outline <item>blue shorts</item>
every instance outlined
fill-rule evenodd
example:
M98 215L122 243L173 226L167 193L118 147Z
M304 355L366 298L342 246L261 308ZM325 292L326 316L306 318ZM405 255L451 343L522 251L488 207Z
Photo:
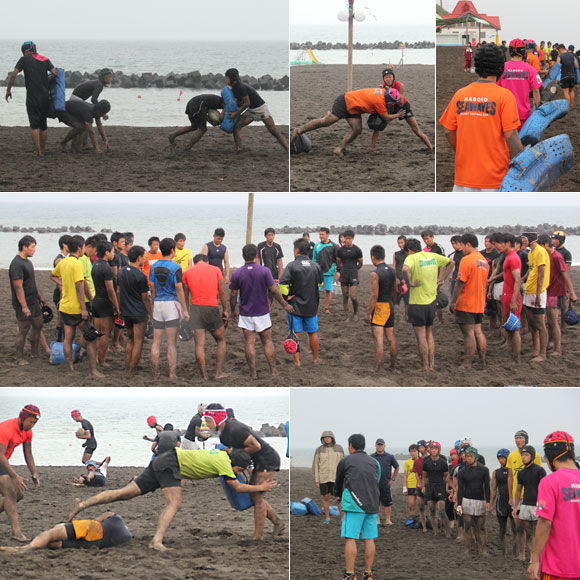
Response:
M334 274L330 275L323 275L324 283L324 289L327 291L332 291L333 287L334 278Z
M360 539L373 539L378 537L377 514L369 514L362 512L351 512L345 511L342 523L341 536L345 538Z
M310 333L314 333L318 331L318 317L317 315L310 317L301 317L296 315L288 314L288 327L289 331L292 327L295 333L299 333L303 331ZM292 318L292 326L291 324L291 316Z

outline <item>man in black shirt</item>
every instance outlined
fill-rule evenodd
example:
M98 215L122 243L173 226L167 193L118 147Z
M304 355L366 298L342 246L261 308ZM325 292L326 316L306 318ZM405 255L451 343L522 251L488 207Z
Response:
M455 262L455 266L452 274L451 281L450 294L453 295L455 285L457 279L460 262L465 255L461 241L461 235L453 235L450 240L452 246L454 250L448 257Z
M376 452L370 455L380 464L381 475L379 483L380 497L380 505L384 506L385 514L385 525L392 525L391 516L391 511L393 503L391 490L391 486L395 481L399 472L399 464L394 455L385 451L385 442L383 438L378 438L375 444ZM377 524L380 524L380 513L377 516Z
M336 251L336 269L339 275L343 299L343 307L345 312L345 316L347 321L351 320L349 313L349 297L352 302L353 309L352 322L358 322L358 291L359 279L358 272L363 264L363 257L361 249L353 243L355 235L353 230L346 230L344 233L345 244Z
M281 247L278 243L274 242L275 234L275 230L272 228L267 228L264 232L265 241L259 243L257 247L260 264L267 267L270 271L275 282L278 282L281 273L283 269L283 263L282 259L284 255ZM272 301L272 297L270 297L270 302Z
M102 119L108 118L108 113L111 107L109 101L105 100L101 100L96 104L90 104L80 100L70 100L66 102L65 111L59 114L59 121L72 128L71 130L61 142L62 151L67 151L67 143L72 140L71 149L75 152L80 152L84 136L86 135L90 137L96 153L102 153L97 140L92 124L94 119L106 149L110 151L109 142L102 123Z
M31 355L37 358L41 337L43 320L41 308L45 303L37 288L36 284L33 264L30 259L36 251L36 241L32 236L26 235L18 241L18 253L11 262L9 268L9 273L12 301L12 305L15 311L18 326L18 330L15 342L16 360L18 365L25 365L29 363L24 357L24 349L28 332L31 336Z
M71 413L71 418L76 422L80 423L80 426L76 433L77 439L85 440L82 446L84 450L81 461L85 465L91 458L97 447L97 442L92 424L88 420L83 418L79 410L73 410Z
M208 120L212 125L219 125L221 119L223 119L223 111L218 119L214 116L216 111L225 109L224 101L220 95L210 94L202 94L196 96L189 100L186 106L185 113L189 117L190 125L177 130L168 136L170 144L175 147L175 138L193 131L190 142L184 148L189 150L203 137L207 130L207 124ZM214 114L209 112L214 110Z
M447 461L444 457L440 456L441 446L439 442L431 442L430 455L423 460L421 477L419 478L425 501L427 501L431 519L434 535L437 536L439 532L437 522L438 515L440 518L442 530L448 538L450 535L450 529L449 520L445 512L445 507L446 487L449 469Z
M233 449L242 449L250 455L254 466L250 481L251 485L260 485L273 481L274 475L280 468L280 456L270 445L261 438L248 426L240 422L233 416L233 412L228 413L220 403L211 403L207 408L204 414L208 427L212 430L221 430L220 440L223 445ZM274 527L273 532L274 537L281 535L284 529L285 525L265 498L265 492L257 492L251 494L254 505L254 533L252 539L259 540L263 539L264 526L266 518L273 522Z
M99 101L99 97L104 87L111 84L113 75L113 71L109 68L105 68L100 71L98 79L90 80L84 82L75 87L72 93L70 100L72 101L76 100L85 101L90 98L91 104L97 104Z
M254 88L240 81L239 71L234 68L226 70L225 77L227 84L231 87L238 104L238 110L229 114L233 118L240 117L234 128L234 138L238 152L242 150L242 142L241 129L254 121L259 122L263 122L267 129L277 140L287 153L289 153L289 147L287 139L280 133L275 123L265 102Z
M209 433L202 433L201 431L203 415L207 407L207 403L200 403L198 406L197 413L192 417L185 433L182 447L185 449L199 449L198 445L195 443L195 439L204 442L209 438Z
M158 456L165 452L181 446L181 439L179 432L175 431L173 426L170 422L164 425L163 430L157 434L153 443L152 442L151 450L153 454Z
M567 50L562 43L559 48L559 52L558 61L561 65L561 74L560 85L565 98L568 101L570 110L574 107L576 69L578 69L578 62L574 54L574 46L570 45Z
M307 241L309 246L308 257L311 261L313 259L313 255L315 244L310 240L310 236L308 232L305 232L301 237Z
M39 156L44 156L47 137L47 120L50 101L50 91L49 84L52 79L56 78L57 72L50 60L46 57L38 54L35 43L27 40L21 47L22 54L8 80L5 97L7 102L12 98L11 89L18 74L24 71L26 91L26 105L33 143Z

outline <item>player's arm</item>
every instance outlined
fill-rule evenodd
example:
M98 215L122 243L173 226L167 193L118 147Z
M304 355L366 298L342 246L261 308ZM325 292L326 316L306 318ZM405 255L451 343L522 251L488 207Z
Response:
M117 295L114 287L113 280L105 280L105 285L107 293L109 299L113 305L115 313L118 315L120 312L119 304L117 299Z
M86 282L84 278L81 280L76 282L75 285L76 294L81 308L81 314L83 319L86 320L88 317L88 313L86 308L85 297L85 289L84 287Z
M104 145L105 145L105 148L109 151L111 150L109 144L108 138L104 129L101 118L96 118L95 121L98 130Z
M495 472L492 473L491 494L490 502L492 505L494 501L497 494L497 487L496 476Z
M236 289L230 289L230 308L231 316L235 318L236 312L238 294L238 290Z
M455 304L461 293L465 285L465 283L461 280L456 280L454 288L454 291L450 302L449 307L450 312L453 312Z
M251 455L259 452L262 448L260 444L253 435L250 434L243 443L243 447L245 451Z
M230 278L230 270L229 253L227 249L226 250L224 254L224 264L225 276L224 276L226 283L228 283Z
M514 129L515 130L508 131L504 133L504 137L506 141L508 146L511 160L512 159L525 148L520 141L518 130Z
M578 301L578 298L574 290L571 278L568 271L564 269L561 273L563 278L570 293L570 299L574 302Z
M240 493L246 493L267 492L272 490L277 484L276 480L267 481L259 485L245 484L236 479L227 479L227 483L235 492Z
M370 276L371 286L371 295L365 318L365 322L370 323L371 321L372 313L376 305L378 299L379 287L379 278L376 272L371 272Z
M438 280L438 285L441 285L446 280L453 270L455 263L452 259L449 262L441 272L441 273Z
M530 565L528 569L528 575L531 580L540 579L540 557L547 543L550 534L552 523L550 520L540 516L536 525L534 549L531 556Z
M11 280L15 291L16 297L21 306L23 312L26 316L30 316L30 311L27 305L25 295L23 288L23 279L17 280Z
M11 98L12 98L11 91L11 89L15 81L16 77L19 73L21 71L16 68L15 68L12 73L11 73L7 83L6 93L5 98L8 103Z
M275 284L268 287L268 290L277 302L289 313L294 313L294 308L290 304L285 301L277 285Z
M227 321L228 315L228 306L224 280L218 280L218 293L222 307L222 318Z
M451 130L446 128L445 131L446 137L453 150L456 151L457 145L457 131L455 130Z
M543 264L538 266L537 284L536 293L536 307L539 307L540 301L540 294L541 294L544 281L545 271L545 265Z
M30 472L33 480L35 484L34 488L36 489L40 486L40 482L38 477L34 460L32 450L31 442L23 442L23 450L25 461Z

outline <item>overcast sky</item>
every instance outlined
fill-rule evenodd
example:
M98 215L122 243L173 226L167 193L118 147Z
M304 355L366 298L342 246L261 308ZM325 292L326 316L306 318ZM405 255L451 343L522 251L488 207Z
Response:
M391 26L401 24L425 24L434 23L434 10L432 0L407 0L402 4L397 5L390 1L384 0L355 0L354 5L355 11L361 10L366 12L366 20L356 25L382 24ZM325 25L340 24L336 16L339 11L348 7L347 0L291 0L290 9L290 24L295 25Z
M65 39L158 40L181 40L204 41L235 40L286 40L288 36L288 0L253 0L250 4L236 0L215 0L208 2L197 0L170 0L162 2L155 0L100 0L96 3L80 4L64 0L27 0L25 4L3 0L0 3L0 21L3 26L2 37L17 39L21 41L32 39ZM194 59L200 56L191 54L183 57ZM83 50L82 43L77 49Z
M458 439L470 436L476 447L502 446L513 447L514 433L521 428L530 432L530 443L540 446L547 434L555 430L565 430L580 440L580 421L577 416L580 405L580 389L502 388L434 388L427 389L383 389L375 388L291 389L291 443L293 447L311 449L319 445L321 431L328 429L334 431L337 441L346 448L348 437L354 433L362 433L367 439L367 451L374 450L374 442L379 437L385 438L387 447L405 447L420 439L432 439L438 441L447 449Z
M578 2L573 0L551 0L547 3L539 0L532 0L525 4L525 9L522 10L523 5L517 2L507 2L503 0L472 0L478 12L494 16L499 16L501 25L500 39L509 41L514 38L523 38L534 39L538 44L541 40L571 44L580 45L580 33L578 29ZM457 4L457 0L443 0L443 7L451 12ZM548 16L553 14L558 16L552 18Z

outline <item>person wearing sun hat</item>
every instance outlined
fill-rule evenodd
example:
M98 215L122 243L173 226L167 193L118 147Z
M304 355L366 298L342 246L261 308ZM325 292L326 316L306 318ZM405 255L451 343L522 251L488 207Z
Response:
M12 529L12 539L22 542L28 541L27 537L21 532L16 503L22 499L27 488L26 479L20 476L11 466L8 461L16 447L22 444L24 457L34 483L34 489L38 489L40 485L32 452L32 429L40 417L40 411L38 407L32 404L26 404L17 417L0 422L0 493L3 497L3 509L6 513Z

